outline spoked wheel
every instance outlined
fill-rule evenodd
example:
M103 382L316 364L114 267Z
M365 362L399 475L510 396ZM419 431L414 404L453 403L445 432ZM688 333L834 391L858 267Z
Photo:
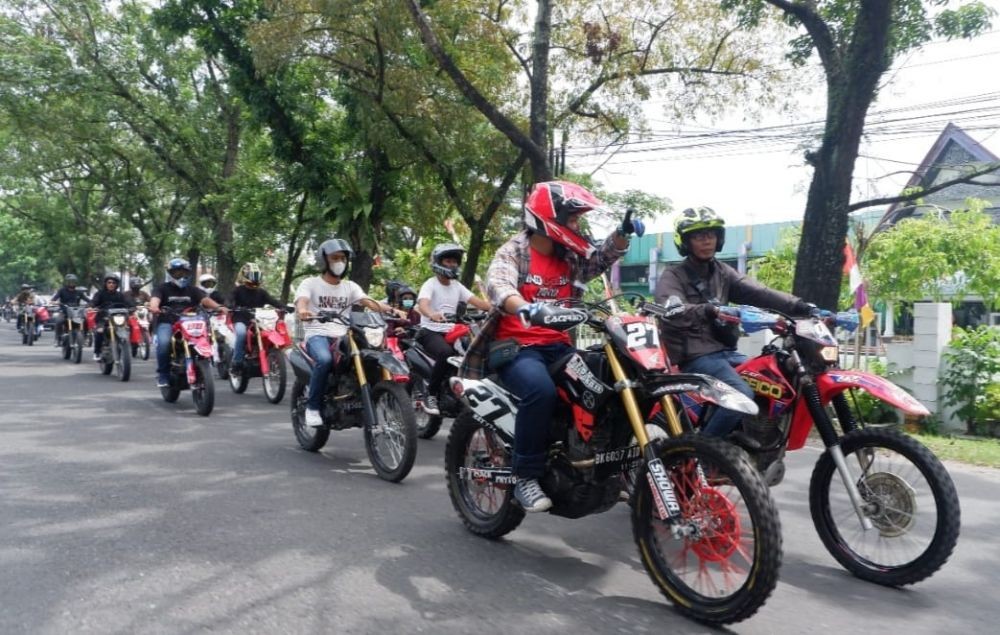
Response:
M402 385L384 381L372 386L371 397L375 418L374 425L366 425L364 431L366 450L373 467L380 478L392 482L399 482L408 475L415 459L417 442L415 417L409 397Z
M775 588L782 555L780 523L775 505L767 487L742 451L720 440L690 434L656 442L657 455L671 480L682 515L674 526L659 517L647 477L648 465L641 466L636 482L643 484L634 491L632 515L634 536L643 564L654 583L680 613L708 624L727 624L747 619L762 606Z
M293 430L300 447L311 452L317 452L325 445L329 437L330 429L326 426L315 428L305 425L305 413L308 396L308 385L298 378L293 386L291 397L291 418Z
M115 373L121 382L129 381L131 369L131 346L129 342L118 337L114 354L115 358L114 365Z
M230 373L232 361L233 350L225 343L224 339L220 336L217 341L217 345L219 361L215 365L218 378L224 380L232 378ZM234 392L241 393L247 388L244 382L242 390L238 390L232 384Z
M71 358L73 363L77 364L81 363L84 345L84 335L78 331L73 331L71 335Z
M514 530L523 520L525 512L513 499L513 476L505 482L490 481L481 475L498 474L509 475L512 465L510 452L501 438L493 431L480 425L469 412L464 412L456 418L451 427L445 451L445 466L448 490L453 506L467 528L475 534L492 539L499 538Z
M245 365L244 367L244 371L236 372L226 363L227 368L223 371L221 363L219 371L220 375L225 374L227 378L232 391L237 394L241 394L246 391L249 383L249 378L245 372Z
M31 335L27 329L27 325L25 325L25 329L22 334L22 344L25 345L30 345L29 339L30 340L31 339Z
M416 419L417 436L421 439L429 439L434 437L439 431L443 421L442 417L438 415L432 415L425 412L423 406L427 393L427 386L425 381L420 378L413 378L408 386L412 405Z
M192 396L198 414L202 416L209 416L214 407L214 381L212 373L211 360L207 359L197 359L195 362L195 383L191 386Z
M72 347L73 333L66 333L61 340L62 356L64 360L70 360L72 353Z
M110 337L105 339L101 360L98 362L100 366L103 375L110 375L114 370L116 365L114 359L115 351L109 349L112 343L111 343Z
M865 514L874 526L871 530L863 529L829 452L823 454L814 469L810 484L810 509L816 529L825 546L838 562L857 577L886 586L900 586L914 583L933 575L947 560L955 548L960 530L960 505L952 479L940 461L924 446L912 438L890 429L866 428L843 435L841 447L865 505Z
M164 401L168 403L173 403L178 400L181 390L176 383L179 379L178 377L171 375L170 379L170 383L168 386L159 388L161 395Z
M30 329L26 328L25 333L25 343L29 346L33 346L34 342L36 338L34 326L32 325Z
M149 359L151 346L151 338L149 332L144 329L141 334L140 341L137 347L137 356L145 361Z
M263 378L264 392L267 399L270 403L275 404L280 403L285 393L287 380L287 368L285 364L284 356L278 348L272 348L267 351L267 356L269 371Z

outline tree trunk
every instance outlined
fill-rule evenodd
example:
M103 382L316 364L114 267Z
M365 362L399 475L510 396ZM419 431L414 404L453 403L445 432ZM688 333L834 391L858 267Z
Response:
M869 0L861 3L856 25L842 64L827 64L827 116L822 144L816 153L806 156L815 169L807 200L801 241L798 250L793 293L824 308L837 309L844 257L843 251L847 235L849 207L852 190L852 180L866 114L875 97L878 81L887 68L890 59L887 52L892 5L888 0ZM830 59L839 52L828 51L824 58Z
M551 35L551 21L552 5L551 0L538 0L532 45L532 74L530 80L531 93L530 116L530 138L540 151L531 157L532 178L533 182L549 181L553 179L552 168L548 158L548 99L549 89L548 82L549 58Z

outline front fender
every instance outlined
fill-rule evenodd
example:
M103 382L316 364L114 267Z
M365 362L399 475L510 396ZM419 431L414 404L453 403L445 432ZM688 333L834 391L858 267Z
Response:
M737 411L745 414L756 415L759 409L755 401L749 398L722 381L708 375L691 373L653 374L644 378L647 392L652 396L657 398L670 394L695 393L710 402L727 409Z
M908 414L919 416L926 416L931 413L922 403L896 384L880 376L862 371L850 370L832 370L817 376L815 380L820 393L822 402L826 404L836 395L850 388L859 388L866 391L876 398L886 402Z
M275 347L283 349L291 346L292 342L286 333L279 333L276 329L262 332L262 338Z
M362 350L362 357L375 360L382 367L395 377L400 376L409 376L409 368L395 357L391 351L385 350L378 351L372 350Z

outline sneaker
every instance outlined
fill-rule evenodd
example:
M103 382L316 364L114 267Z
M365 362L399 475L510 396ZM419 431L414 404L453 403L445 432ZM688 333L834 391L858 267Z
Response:
M102 356L100 352L95 352L93 355L93 361L98 362L102 360Z
M168 376L157 376L157 388L164 388L169 387L170 382Z
M436 396L428 395L424 401L423 409L425 413L436 416L440 414L438 403Z
M323 421L320 413L318 410L307 408L305 412L305 424L310 427L318 428L323 426Z
M552 506L552 501L543 491L537 479L519 479L516 483L514 493L516 499L526 512L541 512L549 510Z

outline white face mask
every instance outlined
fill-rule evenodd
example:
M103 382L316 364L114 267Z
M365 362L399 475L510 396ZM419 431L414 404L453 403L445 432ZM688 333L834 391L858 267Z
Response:
M347 264L343 262L336 262L330 265L330 270L333 275L337 277L341 277L347 268Z

